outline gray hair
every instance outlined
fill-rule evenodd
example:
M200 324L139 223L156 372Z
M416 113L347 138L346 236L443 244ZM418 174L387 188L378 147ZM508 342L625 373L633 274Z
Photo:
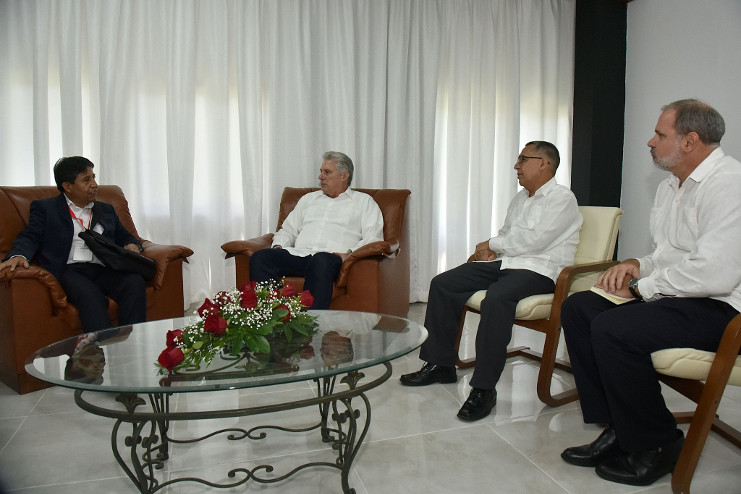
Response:
M695 132L704 144L717 147L725 132L725 123L723 117L714 108L698 99L684 99L675 101L666 105L661 108L662 113L668 110L675 110L675 117L674 130L681 136L685 136L691 132Z
M354 166L351 158L342 152L332 151L328 151L323 154L322 159L332 161L340 174L347 172L349 173L348 182L348 188L351 184L354 172Z
M550 165L553 169L554 175L560 163L560 153L555 145L547 141L531 141L526 144L526 146L535 145L535 152L541 152L547 156Z

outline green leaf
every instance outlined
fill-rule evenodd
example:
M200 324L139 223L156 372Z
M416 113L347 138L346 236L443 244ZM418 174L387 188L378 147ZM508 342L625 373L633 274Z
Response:
M257 347L252 350L261 353L270 353L270 344L266 338L261 335L259 335L254 339Z
M237 340L232 343L231 349L234 354L239 354L241 351L243 347L243 343L241 340Z

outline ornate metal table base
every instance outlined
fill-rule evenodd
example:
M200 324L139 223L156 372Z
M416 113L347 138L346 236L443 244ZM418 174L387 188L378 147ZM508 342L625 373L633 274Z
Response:
M340 469L343 493L355 493L349 486L348 478L352 464L369 428L371 417L371 407L365 392L378 386L391 377L391 364L385 362L386 371L381 377L362 385L358 384L365 375L357 371L350 372L340 380L348 386L347 390L335 392L336 375L315 379L319 396L315 398L280 404L249 408L195 412L171 412L169 406L170 393L165 392L148 395L152 412L138 412L136 408L147 403L136 394L120 394L116 400L123 403L126 410L102 408L87 401L82 397L83 390L75 390L75 401L80 408L93 414L115 419L111 437L111 445L115 458L141 493L153 493L169 485L179 482L197 482L215 488L230 488L252 481L260 483L272 483L279 482L306 468L322 466ZM324 442L330 443L337 456L334 462L311 462L297 466L284 474L267 478L264 473L273 473L273 465L259 465L253 468L236 468L229 471L227 475L234 482L214 483L196 477L185 477L159 482L155 477L155 471L163 468L165 462L169 457L170 444L194 443L221 434L227 434L229 440L262 440L267 438L270 430L297 432L319 431ZM320 419L317 424L304 428L289 428L271 425L256 426L248 430L233 428L218 430L202 437L190 439L175 439L168 435L170 421L224 418L266 414L274 412L307 407L318 405ZM132 432L124 437L124 444L129 449L128 462L119 450L118 442L122 424L130 424ZM361 399L366 411L364 420L361 419L361 410L353 406L352 399Z

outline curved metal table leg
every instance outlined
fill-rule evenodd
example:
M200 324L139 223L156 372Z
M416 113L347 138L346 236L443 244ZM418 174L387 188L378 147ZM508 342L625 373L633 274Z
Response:
M391 363L385 362L386 371L378 379L359 385L365 374L357 371L350 372L339 381L349 388L335 393L336 375L315 379L319 395L315 398L271 405L236 409L192 412L172 412L169 407L170 390L148 395L152 411L136 411L147 402L134 393L121 393L116 399L124 405L125 410L102 408L83 399L82 390L75 390L75 402L82 409L92 414L115 419L111 435L111 444L114 457L130 479L141 493L151 494L171 484L190 481L216 488L231 488L245 483L249 480L259 483L272 483L279 482L306 468L318 466L340 469L342 489L347 494L356 492L349 485L349 476L353 462L370 426L371 406L365 392L378 386L391 377ZM273 473L273 465L259 465L251 469L245 468L232 469L226 474L232 480L242 473L244 477L228 483L214 483L197 477L183 477L160 482L155 477L156 470L161 470L169 456L170 444L194 443L228 432L227 440L261 440L267 438L269 429L291 432L306 432L318 429L324 442L330 443L337 456L335 462L310 462L302 464L279 476L265 477L263 473ZM201 437L190 439L176 439L169 436L170 422L174 420L195 420L259 415L316 405L319 409L319 423L303 428L290 428L272 425L260 425L247 430L236 428L218 430ZM119 438L122 424L131 424L131 433L122 438L129 451L128 462L119 451ZM362 410L352 405L355 398L361 399L366 412L364 421L360 423Z

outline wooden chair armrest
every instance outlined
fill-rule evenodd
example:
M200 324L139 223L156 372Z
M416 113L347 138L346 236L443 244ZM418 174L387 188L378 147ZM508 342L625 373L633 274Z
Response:
M259 250L266 248L271 248L274 233L269 233L258 237L246 240L235 240L224 243L221 247L226 254L226 259L240 254L244 254L250 256Z
M54 309L64 309L68 307L68 302L66 294L57 279L48 271L36 265L30 265L29 268L18 267L12 272L6 269L0 272L0 281L11 281L14 279L36 279L48 288L51 302Z
M147 240L143 240L142 243L143 248L142 255L156 261L157 269L155 275L151 283L155 289L160 289L164 281L165 274L170 262L181 260L188 262L188 257L194 253L190 248L180 245L173 245L157 244Z
M560 315L560 308L562 303L568 295L572 282L576 275L593 272L603 271L619 262L611 260L609 261L601 261L576 265L568 266L563 269L557 278L552 307L552 315L557 310Z
M354 251L346 258L341 267L336 284L339 287L346 287L350 269L354 263L360 259L377 256L382 256L390 258L395 257L399 251L399 242L394 239L390 239L390 241L378 241L365 245Z

